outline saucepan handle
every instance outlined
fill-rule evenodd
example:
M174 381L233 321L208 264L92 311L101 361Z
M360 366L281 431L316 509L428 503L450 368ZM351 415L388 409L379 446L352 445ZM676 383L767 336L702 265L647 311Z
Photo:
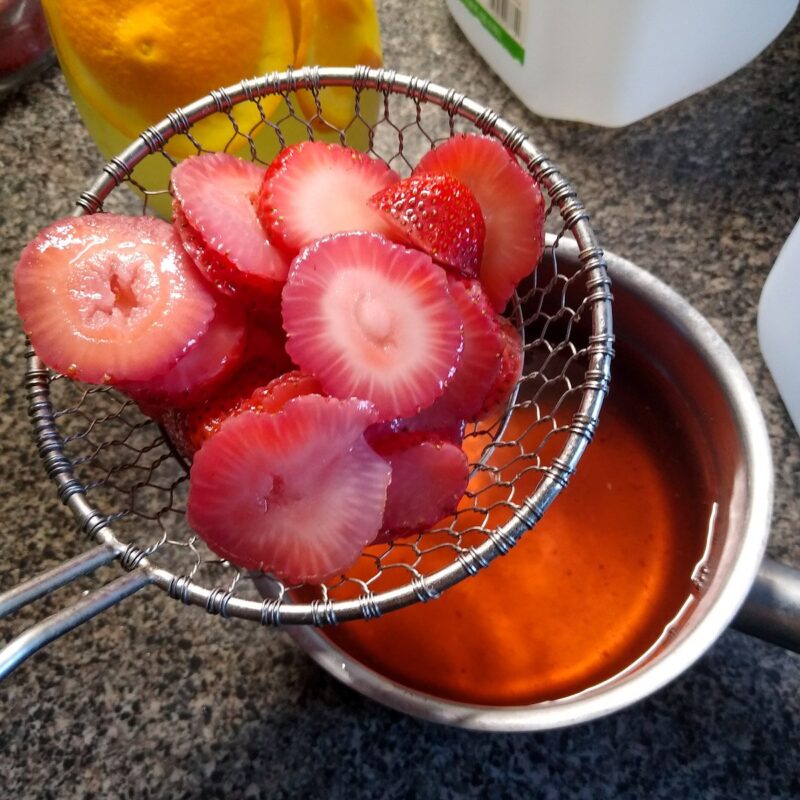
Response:
M732 624L737 630L800 653L800 570L788 566L770 558L765 558L760 568L755 582L742 608Z

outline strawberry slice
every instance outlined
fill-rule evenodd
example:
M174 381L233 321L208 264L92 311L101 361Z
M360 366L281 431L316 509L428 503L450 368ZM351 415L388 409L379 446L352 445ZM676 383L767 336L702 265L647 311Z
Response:
M244 568L269 572L290 583L319 583L351 566L365 546L375 538L381 523L391 471L388 463L369 447L363 437L364 428L376 417L370 403L311 395L292 399L276 414L242 413L227 421L197 452L191 469L187 513L188 522L215 553Z
M182 409L172 408L165 411L160 415L159 421L178 452L190 459L206 440L215 434L226 420L244 411L276 413L291 399L310 394L322 394L321 387L316 379L304 373L295 370L273 379L265 386L253 387L253 382L259 379L251 372L242 372L213 396L193 406Z
M267 376L267 380L262 380L252 387L264 385L269 380L283 373L296 368L286 351L286 335L280 324L280 316L275 320L258 316L252 313L248 317L248 338L242 367L251 373Z
M254 164L224 153L210 153L186 158L171 171L174 222L186 250L211 283L222 293L230 295L254 290L267 295L279 294L288 270L288 263L279 250L271 245L256 215L253 203L263 179L264 169Z
M445 274L426 254L394 245L379 235L368 233L344 233L325 238L306 248L294 261L282 298L284 327L288 336L286 348L293 361L306 371L316 376L328 394L341 398L358 397L374 403L382 419L412 415L441 395L460 358L462 339L460 314L448 290Z
M146 381L125 383L119 387L133 398L144 410L156 408L183 407L196 404L225 382L239 366L244 356L247 338L246 314L235 304L220 297L217 301L215 314L205 334L196 341L179 361L164 374Z
M488 416L502 412L512 391L522 376L524 360L524 354L520 335L515 325L504 317L498 316L497 320L504 345L499 368L496 376L484 401L481 416Z
M481 209L472 193L463 183L448 175L431 173L410 177L390 186L370 198L369 204L385 215L394 228L395 238L400 237L399 241L420 249L429 254L435 262L466 277L477 277L481 260L485 235L485 227Z
M435 172L451 175L466 185L476 198L483 214L486 232L479 278L495 309L500 312L504 309L517 284L534 270L543 252L545 204L540 189L534 180L496 139L472 134L454 136L425 155L414 170L413 175Z
M192 343L204 334L214 314L215 300L181 246L180 241L170 225L154 218L98 214L58 221L43 229L24 250L14 272L17 309L25 330L38 354L48 366L73 378L93 383L113 383L146 380L169 371Z
M318 239L338 232L363 231L387 233L391 225L384 217L368 205L368 198L399 180L399 176L383 162L348 147L317 141L306 141L285 149L270 167L259 192L258 217L273 242L291 258L303 247Z
M312 394L323 395L323 390L317 379L299 370L293 370L275 379L264 387L257 388L252 394L249 401L252 407L262 412L273 413L280 411L287 402L296 397Z
M447 440L459 442L458 434L463 435L465 421L476 421L487 407L487 397L497 378L507 340L500 326L501 317L494 312L487 297L478 281L463 281L450 275L448 279L449 290L462 316L464 335L464 345L462 358L454 374L441 395L429 406L410 418L397 420L393 423L396 430L435 432Z
M369 440L371 447L391 465L391 477L381 529L373 543L378 544L392 541L396 538L425 530L455 511L469 481L469 467L467 457L460 447L431 435L421 435L417 433L402 433L383 437L372 435Z
M218 430L223 421L239 411L260 406L262 398L253 399L258 392L272 386L272 382L284 374L293 375L301 374L293 371L294 367L284 349L285 335L282 330L251 314L248 321L248 330L243 355L235 372L204 399L181 408L164 409L163 405L156 407L146 406L141 410L157 418L178 451L190 459L206 439ZM302 393L322 392L316 380L306 376L309 381L313 381L313 387Z

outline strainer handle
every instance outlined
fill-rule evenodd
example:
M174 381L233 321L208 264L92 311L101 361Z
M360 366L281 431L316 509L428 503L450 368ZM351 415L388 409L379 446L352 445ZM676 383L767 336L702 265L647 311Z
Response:
M737 630L791 650L800 653L800 570L796 569L770 558L765 558L760 568L755 582L743 606L732 625Z
M73 604L28 628L8 642L0 651L0 680L6 677L28 658L46 645L151 583L153 579L142 569L137 569L112 581ZM0 595L0 618L10 615L24 606L114 560L116 553L111 548L104 545L89 551L33 578Z

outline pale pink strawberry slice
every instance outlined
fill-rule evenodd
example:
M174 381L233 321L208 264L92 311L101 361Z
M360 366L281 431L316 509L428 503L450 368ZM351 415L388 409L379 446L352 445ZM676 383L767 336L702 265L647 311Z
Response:
M480 207L474 196L464 184L449 175L430 173L410 177L388 187L372 197L368 203L387 217L394 229L393 238L420 249L429 254L434 261L466 277L476 277L481 261L485 235L485 227Z
M200 402L226 381L239 366L244 356L247 339L246 314L234 303L219 296L214 316L207 330L167 372L148 381L124 383L119 386L145 409L173 407L184 407Z
M264 169L254 164L224 153L210 153L187 158L174 168L171 175L174 220L185 247L200 269L217 289L228 295L243 294L247 300L247 290L268 294L278 294L288 271L288 262L279 250L271 244L257 217L253 204L263 179Z
M484 406L481 412L481 416L488 416L503 411L512 391L522 376L524 361L524 353L521 338L516 326L508 319L498 316L497 320L504 344L498 372L484 401Z
M391 465L391 477L381 529L373 543L384 543L414 532L422 532L454 512L466 489L469 478L469 467L466 455L458 446L434 436L409 433L382 437L370 436L370 446Z
M328 394L341 398L358 397L374 403L382 419L412 415L441 395L459 360L462 346L461 316L447 288L446 274L426 254L390 243L380 235L368 233L344 233L325 238L308 247L295 259L282 298L284 327L288 335L286 350L299 367L317 377Z
M498 318L478 281L463 281L451 277L447 284L462 316L464 335L464 345L462 358L453 377L440 397L431 405L420 412L416 421L408 428L420 430L448 430L455 420L474 421L483 409L486 397L497 375L505 345L505 340L499 326Z
M275 379L265 386L257 389L252 393L249 402L256 410L269 413L275 413L283 408L288 401L296 397L312 394L324 394L321 386L316 378L299 370L293 370Z
M206 439L215 433L226 419L239 411L252 408L257 404L253 399L258 392L286 373L293 375L294 366L284 350L285 336L282 330L251 314L248 320L248 328L244 353L234 373L205 398L184 408L162 409L142 409L152 416L158 416L160 422L178 451L190 458ZM313 385L306 393L315 392L318 385L315 379Z
M483 256L478 277L497 311L503 310L519 282L536 268L544 248L544 220L545 206L541 191L534 180L497 140L484 136L467 134L454 136L425 155L412 174L441 173L453 176L469 188L480 205L486 229Z
M23 252L14 274L17 308L25 330L40 357L51 368L88 383L104 383L147 380L170 369L186 351L205 332L214 313L214 297L184 251L171 225L153 218L98 214L60 220L43 229Z
M380 529L391 471L387 462L373 451L363 437L364 430L376 416L369 403L309 395L292 399L276 414L244 412L226 421L196 454L191 470L187 512L188 522L215 553L241 567L271 573L290 583L318 583L347 569Z
M215 394L199 403L185 408L169 408L160 415L159 421L175 447L183 455L191 459L204 442L216 433L226 420L244 411L254 411L262 413L276 413L291 399L310 394L322 394L321 387L316 379L300 371L294 370L272 380L266 385L252 389L253 375L243 373L227 384Z
M387 233L392 226L384 217L368 205L368 200L377 192L399 180L399 176L383 162L345 146L316 141L307 141L286 148L269 168L259 194L258 215L271 240L293 258L303 247L318 239L338 232L361 231Z

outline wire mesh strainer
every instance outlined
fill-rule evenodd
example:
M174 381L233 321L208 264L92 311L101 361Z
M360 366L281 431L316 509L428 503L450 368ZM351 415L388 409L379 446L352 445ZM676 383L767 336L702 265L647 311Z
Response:
M230 134L219 148L264 164L291 139L320 138L358 144L405 175L428 149L459 132L479 132L498 138L539 184L548 202L548 245L538 269L520 288L508 312L524 336L525 364L523 376L503 413L468 430L464 446L472 462L469 488L459 511L430 530L392 544L367 549L349 573L318 587L287 586L269 577L247 574L213 555L187 526L184 516L188 472L156 424L142 415L132 402L108 387L88 387L49 372L33 351L29 353L26 376L31 418L46 471L83 531L100 546L0 596L0 616L116 558L129 573L18 637L0 653L0 677L53 638L146 585L153 583L181 601L202 606L210 613L251 619L266 624L324 624L371 617L435 596L509 550L539 519L567 482L592 435L608 384L612 346L610 290L602 253L574 190L522 131L460 93L390 70L356 69L311 68L268 75L219 90L169 115L105 165L102 175L79 197L77 214L130 210L134 195L116 189L128 183L139 191L142 214L168 199L168 173L175 160L171 152L203 152L193 127L210 116L227 124ZM565 271L558 264L558 242L567 232L578 241L579 267ZM352 116L341 126L341 95L328 99L329 87L349 87ZM240 123L243 104L251 104L259 121L245 130ZM327 102L336 103L335 121L326 111ZM305 117L299 109L313 106L314 113Z

